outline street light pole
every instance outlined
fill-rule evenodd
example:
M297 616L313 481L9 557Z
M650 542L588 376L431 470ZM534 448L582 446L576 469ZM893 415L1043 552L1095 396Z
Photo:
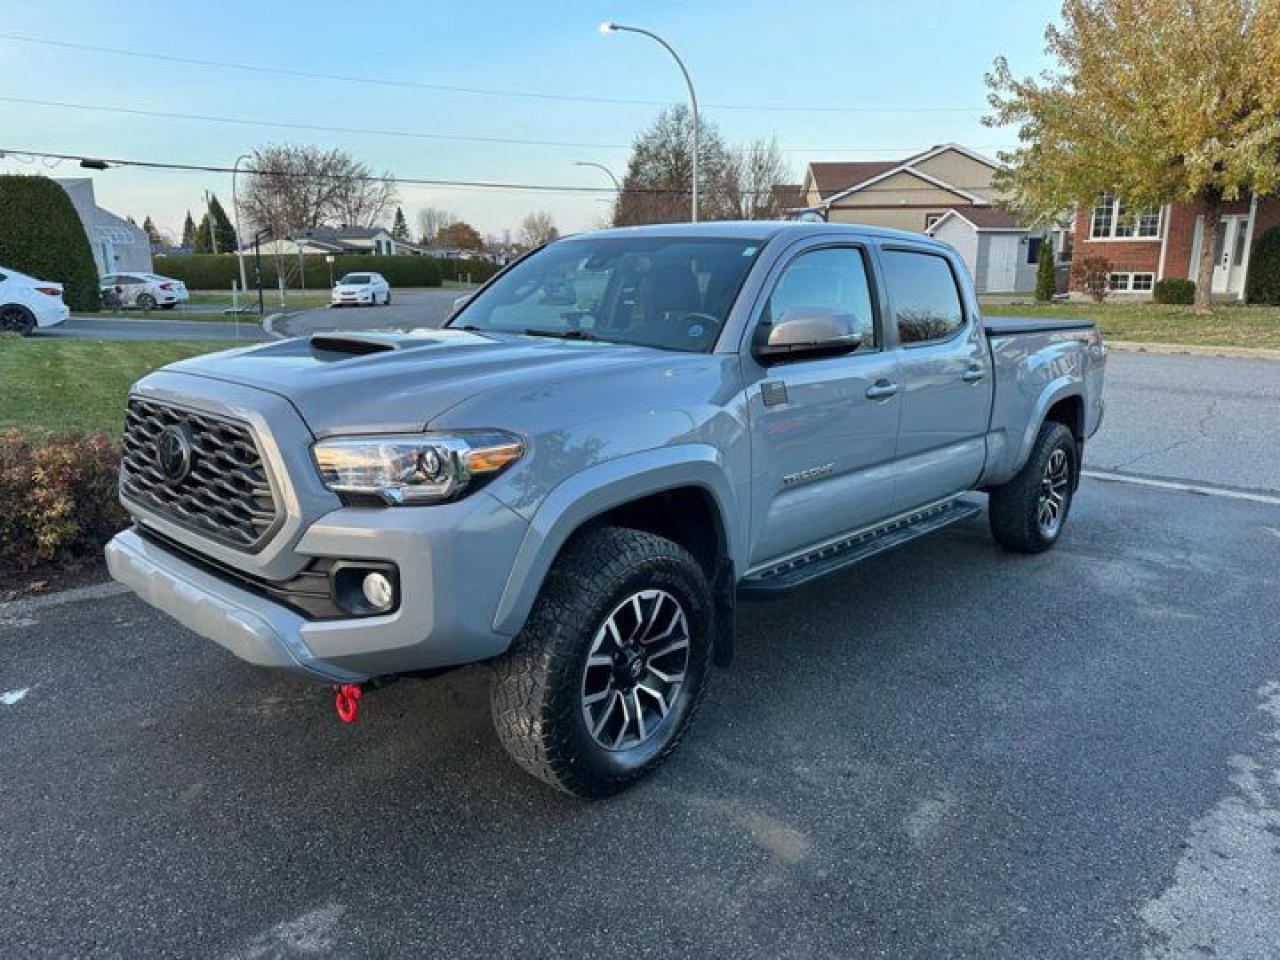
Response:
M657 34L642 28L605 21L599 27L601 34L620 31L644 35L659 43L672 56L679 68L687 85L692 116L693 129L692 134L692 178L691 221L698 222L699 178L699 118L696 94L690 75L684 63L671 45Z
M574 165L585 167L592 167L603 171L610 179L613 183L616 192L621 192L621 186L619 181L615 174L606 166L598 162L584 161L574 161Z
M239 163L243 160L252 159L250 155L244 154L237 158L233 166L232 181L233 203L233 214L235 219L236 241L236 252L238 261L240 280L240 287L242 291L246 289L246 277L243 250L243 238L241 233L236 184Z

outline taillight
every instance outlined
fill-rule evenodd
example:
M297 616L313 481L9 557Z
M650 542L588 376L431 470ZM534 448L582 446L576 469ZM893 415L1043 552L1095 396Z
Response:
M172 289L172 283L163 283L159 285L159 289L168 291Z
M62 290L56 287L35 287L34 289L41 293L51 296L57 297L62 295Z

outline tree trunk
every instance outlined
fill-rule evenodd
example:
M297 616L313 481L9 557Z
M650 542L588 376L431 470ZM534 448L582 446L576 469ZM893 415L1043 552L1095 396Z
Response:
M1205 200L1199 257L1197 268L1194 303L1194 314L1210 314L1212 310L1212 280L1218 257L1218 253L1216 245L1217 231L1222 215L1221 198L1209 198Z

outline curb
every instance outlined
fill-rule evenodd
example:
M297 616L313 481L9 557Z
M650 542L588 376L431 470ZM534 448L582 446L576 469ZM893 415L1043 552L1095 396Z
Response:
M1280 361L1280 349L1219 346L1188 345L1131 341L1106 340L1107 349L1115 351L1169 355L1207 356L1224 358Z
M284 312L278 312L266 315L261 322L263 331L270 337L276 339L286 339L291 335L286 332L277 331L275 328L275 323L286 321L300 311L286 311Z

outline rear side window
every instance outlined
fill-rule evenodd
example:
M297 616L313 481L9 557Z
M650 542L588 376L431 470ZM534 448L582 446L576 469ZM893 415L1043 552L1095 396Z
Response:
M789 314L820 313L831 317L843 325L849 334L861 334L864 349L875 346L875 329L872 300L865 263L861 251L855 248L840 247L819 249L802 254L790 263L778 281L768 302L768 322L779 322Z
M943 257L931 254L887 249L882 254L886 282L900 342L904 344L915 344L947 339L963 326L964 314L958 289L949 265Z

